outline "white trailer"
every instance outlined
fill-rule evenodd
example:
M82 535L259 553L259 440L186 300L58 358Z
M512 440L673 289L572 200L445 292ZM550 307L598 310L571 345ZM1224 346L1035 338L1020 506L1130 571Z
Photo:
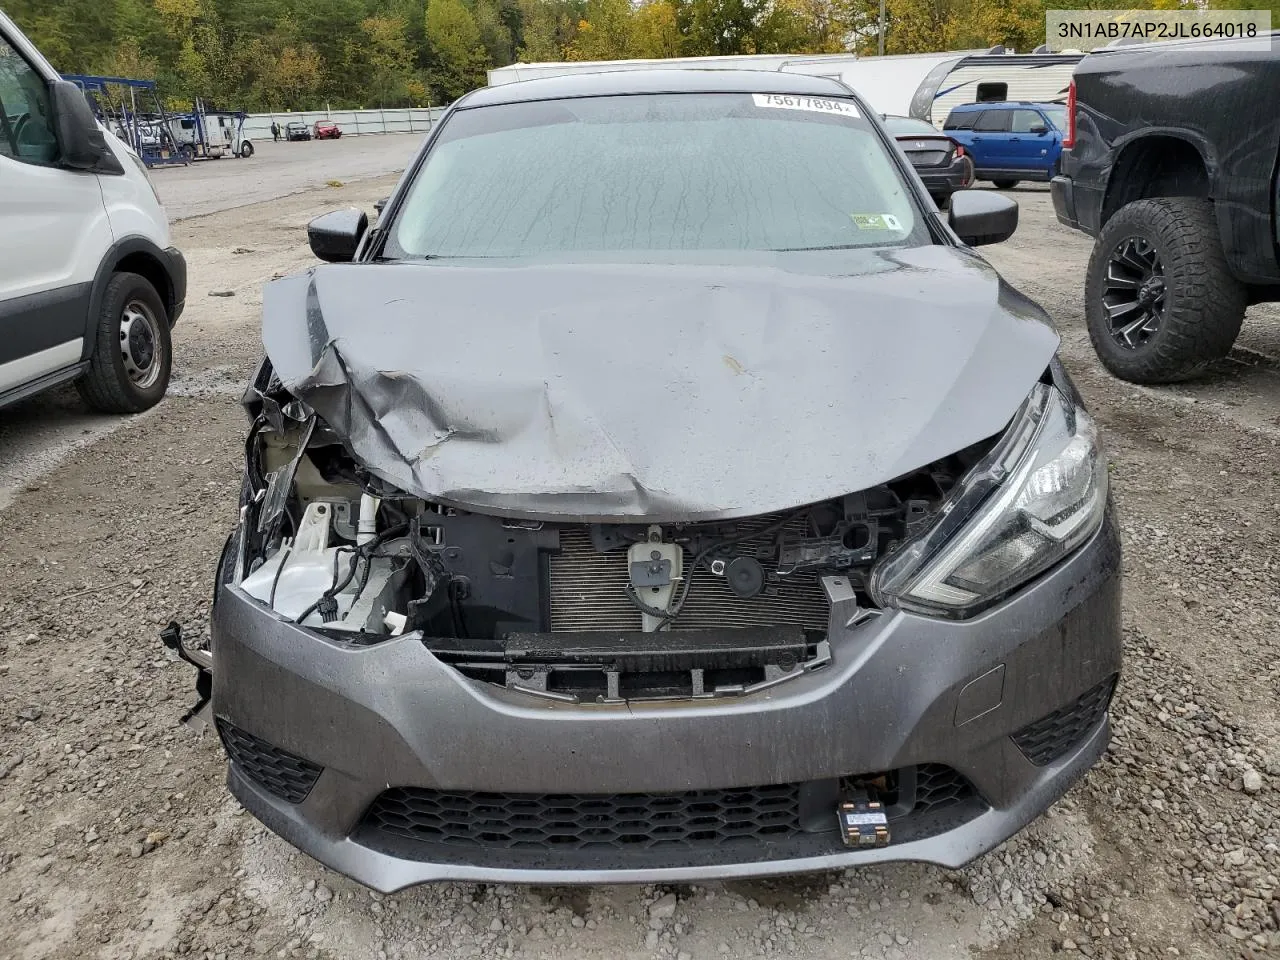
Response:
M1032 54L998 57L978 56L966 57L940 78L935 90L921 90L919 109L913 109L912 115L929 121L940 128L951 110L962 104L1000 101L1065 102L1073 71L1084 54Z
M852 55L844 56L791 58L778 68L783 72L797 73L828 77L839 80L854 90L877 112L890 115L909 116L915 94L929 77L941 69L943 75L966 58L981 51L954 51L935 53L859 57Z

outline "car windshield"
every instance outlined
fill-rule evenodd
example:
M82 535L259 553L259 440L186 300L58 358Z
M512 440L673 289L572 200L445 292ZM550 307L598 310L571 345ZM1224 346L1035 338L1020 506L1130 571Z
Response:
M1067 113L1065 105L1043 105L1041 108L1043 112L1048 118L1055 128L1059 130L1065 132L1068 126Z
M852 100L773 95L719 93L607 96L499 105L459 110L448 119L413 182L383 251L384 257L521 257L598 252L684 250L780 251L929 243L929 235L900 172L875 131Z
M913 118L888 116L884 118L884 123L890 134L896 137L905 136L936 136L940 134L934 126L926 121Z

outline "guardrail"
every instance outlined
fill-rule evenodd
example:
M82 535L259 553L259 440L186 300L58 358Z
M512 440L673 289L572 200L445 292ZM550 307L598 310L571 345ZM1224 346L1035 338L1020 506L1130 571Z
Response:
M445 108L400 108L396 109L329 110L251 114L244 120L244 138L258 141L271 139L270 125L274 120L282 129L288 122L303 122L309 127L317 121L331 121L340 125L343 136L356 136L395 133L427 133L443 113Z

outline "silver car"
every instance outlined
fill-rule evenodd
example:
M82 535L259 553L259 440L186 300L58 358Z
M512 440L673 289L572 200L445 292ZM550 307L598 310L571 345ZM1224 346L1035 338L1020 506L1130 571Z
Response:
M361 211L337 211L311 223L311 247L326 264L269 284L264 301L264 362L244 399L251 426L240 518L218 569L210 651L196 659L230 763L229 788L266 825L323 863L383 892L435 879L541 883L670 881L780 874L907 859L957 866L991 849L1040 814L1101 756L1109 739L1108 707L1120 668L1120 553L1095 426L1055 356L1059 341L1041 309L1006 284L970 247L1006 239L1016 227L1017 204L987 191L958 192L944 220L880 123L852 91L833 80L775 73L655 70L538 80L479 90L459 100L433 131L372 230Z

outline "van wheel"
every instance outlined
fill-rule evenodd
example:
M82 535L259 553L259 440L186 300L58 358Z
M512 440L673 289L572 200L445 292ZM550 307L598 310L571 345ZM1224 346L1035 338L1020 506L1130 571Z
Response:
M1014 188L1020 181L1013 179L996 179L992 181L997 189L1005 190Z
M148 280L133 273L116 273L107 284L98 318L89 369L77 384L80 395L93 409L106 413L124 414L141 412L153 406L163 398L169 384L172 356L169 318L161 298Z
M1212 361L1226 357L1242 325L1247 299L1245 289L1231 274L1223 251L1212 202L1200 198L1175 197L1140 200L1126 205L1114 214L1100 233L1089 262L1086 279L1086 315L1090 338L1100 359L1113 374L1131 382L1147 384L1176 382L1192 377Z

